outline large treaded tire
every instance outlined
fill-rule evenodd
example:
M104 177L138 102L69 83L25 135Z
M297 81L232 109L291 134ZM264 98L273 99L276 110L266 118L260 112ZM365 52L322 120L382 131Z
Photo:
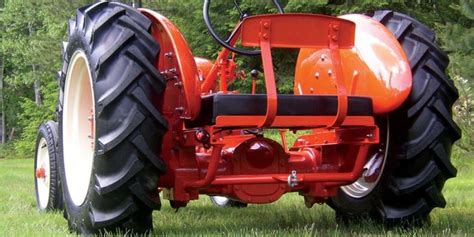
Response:
M63 202L58 165L58 124L53 121L49 121L44 123L39 126L38 131L36 142L35 157L35 190L38 209L41 211L48 211L61 210L63 207ZM38 153L40 150L40 144L41 138L45 140L48 152L49 158L49 189L47 201L45 206L40 205L40 196L37 177L36 176Z
M450 161L450 155L452 144L460 138L461 131L452 119L452 106L458 97L458 93L452 81L445 73L449 60L446 54L441 51L435 44L435 33L421 23L406 15L391 11L375 11L371 16L386 26L397 37L405 52L410 62L413 76L413 84L410 96L398 110L389 115L390 137L386 165L379 182L372 192L361 198L353 198L340 189L338 195L327 202L336 212L337 218L345 222L369 218L391 225L397 225L410 226L423 224L429 221L429 214L434 207L445 207L446 203L441 191L445 182L448 178L455 177L457 171Z
M69 189L66 178L62 178L65 204L65 214L71 231L83 234L102 233L106 231L126 233L145 233L152 230L152 210L160 209L161 205L157 188L160 175L166 171L164 162L160 158L162 138L167 129L166 121L159 112L159 103L162 99L165 86L164 80L155 67L159 47L150 34L151 21L136 10L126 5L109 2L101 2L78 9L76 19L69 21L69 40L64 45L63 58L64 62L62 70L59 74L60 82L60 99L58 104L60 135L60 151L63 156L63 135L62 123L65 82L70 60L74 53L79 50L84 52L90 67L95 105L95 152L91 179L84 204L76 207L69 194ZM60 162L61 176L65 177L64 158Z

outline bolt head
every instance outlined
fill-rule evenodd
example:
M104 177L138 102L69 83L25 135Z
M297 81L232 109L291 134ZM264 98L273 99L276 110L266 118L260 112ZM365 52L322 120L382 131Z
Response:
M325 54L322 54L321 57L321 61L323 61L324 62L327 57Z
M258 75L258 71L256 69L252 69L254 70L251 70L250 75L253 77L257 77Z
M173 57L173 53L172 52L168 52L164 54L165 57L169 59L171 59Z

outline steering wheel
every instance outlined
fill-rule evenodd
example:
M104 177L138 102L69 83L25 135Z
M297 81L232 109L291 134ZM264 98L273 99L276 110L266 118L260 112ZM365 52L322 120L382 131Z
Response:
M233 33L227 40L223 40L215 31L212 26L209 15L209 8L211 1L212 0L206 0L204 1L203 12L203 17L208 30L212 37L221 45L227 49L235 53L236 53L249 56L256 56L261 54L260 50L249 50L237 48L231 45L230 46L230 41L233 37ZM283 9L281 5L278 0L272 0L275 6L280 14L284 13ZM234 0L234 3L237 8L241 14L241 18L242 20L245 16L242 12L238 6L237 2Z

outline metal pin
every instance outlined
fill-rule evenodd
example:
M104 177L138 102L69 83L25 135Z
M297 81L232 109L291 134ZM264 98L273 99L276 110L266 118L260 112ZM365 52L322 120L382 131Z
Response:
M288 186L292 188L298 185L298 179L296 170L292 170L290 175L289 175L287 180Z

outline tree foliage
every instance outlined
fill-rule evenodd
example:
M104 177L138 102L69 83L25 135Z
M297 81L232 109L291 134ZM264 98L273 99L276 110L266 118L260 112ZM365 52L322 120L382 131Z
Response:
M0 0L0 36L1 40L0 55L4 56L5 67L4 74L4 95L7 132L15 128L16 134L15 147L21 156L32 156L37 127L41 121L54 118L57 93L56 71L61 67L61 41L66 40L66 24L68 19L74 16L76 8L95 1L89 0L70 0L66 1L48 0ZM472 122L474 71L473 61L474 32L472 27L474 23L474 0L352 0L281 0L286 12L301 12L337 15L352 13L364 13L382 9L392 9L410 14L437 31L439 44L448 52L451 60L450 73L460 88L461 96L456 108L458 120L469 137L473 137L471 126ZM143 5L158 11L172 20L183 33L195 55L211 58L215 58L220 47L209 35L202 19L202 1L186 0L143 0ZM213 0L210 11L213 24L219 34L225 37L233 28L240 15L235 9L232 0ZM280 93L292 93L293 66L297 55L297 50L276 50L274 54L274 61ZM270 0L240 0L242 10L248 14L272 13L277 12ZM247 71L254 69L262 70L259 57L236 57L237 64ZM244 92L249 92L251 80L235 80L232 88ZM34 81L41 84L42 106L35 103ZM473 141L466 139L461 143L468 147L472 147ZM260 92L264 92L264 87L259 85Z
M460 97L455 106L456 120L463 130L463 137L458 145L467 150L471 149L474 145L474 130L471 125L474 125L474 35L474 0L462 0L458 3L452 3L449 7L454 10L461 13L456 20L451 21L439 26L440 31L439 35L444 49L448 52L451 61L450 68L450 73L455 82L460 93Z
M57 102L57 91L56 73L59 69L61 64L60 56L61 52L60 47L61 43L65 38L67 19L73 16L74 10L88 1L66 1L44 0L40 1L34 0L6 0L3 4L3 9L0 16L1 28L1 51L5 61L4 78L4 92L7 135L11 135L10 139L18 138L15 146L19 155L25 157L32 155L34 148L34 141L36 137L36 130L41 122L54 117L54 109ZM41 90L42 104L38 105L35 101L34 81L39 83Z

